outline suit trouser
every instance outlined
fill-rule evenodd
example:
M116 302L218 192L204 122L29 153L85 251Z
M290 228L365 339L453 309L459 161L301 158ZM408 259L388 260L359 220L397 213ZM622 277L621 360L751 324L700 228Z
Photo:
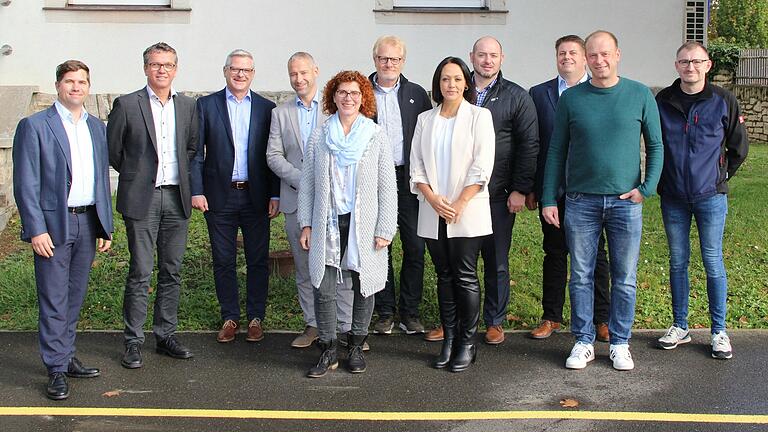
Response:
M403 166L397 166L396 171L396 176L398 191L398 226L402 248L402 265L400 273L400 289L399 308L401 317L410 316L418 317L423 289L425 240L417 235L419 202L416 196L410 190L410 174L404 170ZM379 316L392 316L395 312L395 281L394 268L392 264L392 245L390 244L388 252L388 278L384 290L375 295L375 308Z
M75 341L77 324L81 307L85 297L91 268L96 248L96 234L97 216L95 208L81 214L68 214L69 233L67 239L55 248L53 257L46 259L34 253L35 276L39 305L39 341L41 357L49 373L58 372L66 372L69 360L75 355Z
M246 279L246 316L249 321L256 318L263 320L265 316L269 274L268 263L270 224L265 203L261 206L253 203L249 191L232 189L224 208L216 211L212 210L205 212L212 252L214 278L217 297L220 303L222 320L240 321L239 288L236 269L237 253L236 241L238 228L242 231L247 274Z
M543 236L542 247L545 254L543 262L542 295L543 314L542 319L561 323L563 318L563 310L567 277L567 268L568 250L564 229L555 227L544 220L540 208L539 213ZM599 238L594 278L595 295L594 300L594 324L607 323L609 318L610 304L609 286L610 282L609 268L604 235L602 231ZM561 222L565 220L565 201L563 196L557 204Z
M156 246L158 274L155 295L153 321L153 329L156 339L161 340L175 334L178 321L177 317L181 280L180 269L186 248L189 219L185 217L178 187L154 188L147 216L142 219L132 219L124 216L130 257L129 273L126 282L123 307L125 328L124 333L126 344L145 341L143 326L147 318L148 290L154 264Z
M337 289L339 272L343 275L344 279L350 278L354 295L352 311L352 322L350 333L356 336L367 336L374 307L374 296L363 297L361 291L359 273L340 269L332 266L325 266L324 275L319 287L314 292L314 299L317 318L319 340L326 343L336 339L336 332L334 328L337 323L336 311L338 307L337 302ZM349 239L350 219L350 214L339 215L340 247L340 255L343 259Z
M506 312L510 296L509 252L512 240L512 231L516 215L509 212L506 201L490 201L493 235L484 237L481 252L485 267L484 280L485 293L483 311L483 315L486 326L499 325L506 320Z
M311 284L308 263L308 252L299 246L300 229L297 218L297 212L285 213L285 229L293 256L296 273L296 283L299 303L301 307L306 325L317 328L318 326L315 314L314 297L314 289ZM343 284L337 284L337 295L336 299L337 307L338 328L341 333L348 332L351 327L353 298L352 282L351 277L346 277Z
M447 237L447 229L445 221L441 218L439 222L438 239L427 239L426 243L435 268L437 280L437 291L440 310L441 323L445 328L447 334L457 334L460 341L465 344L472 343L477 330L479 318L480 289L477 274L477 267L478 257L484 237Z

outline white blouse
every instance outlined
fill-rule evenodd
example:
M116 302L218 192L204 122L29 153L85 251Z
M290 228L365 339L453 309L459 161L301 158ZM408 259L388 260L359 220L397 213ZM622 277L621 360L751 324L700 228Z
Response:
M437 179L438 181L436 193L445 196L451 188L451 146L456 117L447 118L437 114L432 136L435 153L436 166L438 167Z

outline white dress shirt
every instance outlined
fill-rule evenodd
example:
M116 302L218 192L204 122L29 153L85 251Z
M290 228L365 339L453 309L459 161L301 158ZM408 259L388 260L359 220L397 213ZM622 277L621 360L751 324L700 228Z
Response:
M174 98L178 92L171 88L169 99L164 104L149 86L146 87L149 97L156 137L158 162L158 166L155 184L156 187L167 185L179 185L179 173L176 138L175 110Z
M71 183L67 203L68 207L77 207L95 204L95 170L92 138L87 123L88 114L83 107L80 117L76 123L71 112L57 100L54 105L62 121L69 143L71 159Z

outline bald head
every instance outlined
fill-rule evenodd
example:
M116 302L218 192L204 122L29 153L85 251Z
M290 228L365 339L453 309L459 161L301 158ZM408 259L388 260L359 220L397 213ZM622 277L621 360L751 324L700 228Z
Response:
M479 47L488 48L495 48L498 53L502 54L502 47L500 42L496 38L489 36L485 36L478 39L473 45L472 51L473 53L477 51Z

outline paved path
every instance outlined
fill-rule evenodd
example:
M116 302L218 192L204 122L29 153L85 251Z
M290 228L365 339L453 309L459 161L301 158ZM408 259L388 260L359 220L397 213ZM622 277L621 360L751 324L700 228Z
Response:
M439 344L423 342L418 336L371 336L368 372L354 376L341 368L322 379L305 379L304 372L318 359L317 349L299 350L289 348L293 334L268 333L263 342L247 344L242 337L232 344L217 344L213 333L186 333L179 336L197 355L191 360L175 360L155 354L151 338L145 349L145 368L130 371L120 367L121 334L93 332L78 334L78 356L87 365L102 368L101 378L70 381L71 395L67 401L53 402L44 397L45 372L38 358L36 332L0 332L0 431L232 431L323 430L346 431L628 431L735 431L768 429L768 331L731 331L735 357L729 361L712 360L708 351L708 331L693 331L693 343L665 352L652 347L660 332L638 331L632 339L636 370L620 373L611 369L607 344L597 344L597 359L582 371L568 371L562 366L573 341L569 334L558 334L545 341L530 340L521 332L508 333L506 343L496 347L481 345L477 363L465 373L455 374L428 368L429 359L439 350ZM565 399L577 400L579 408L563 408L559 403ZM119 392L115 397L104 396L108 392Z

